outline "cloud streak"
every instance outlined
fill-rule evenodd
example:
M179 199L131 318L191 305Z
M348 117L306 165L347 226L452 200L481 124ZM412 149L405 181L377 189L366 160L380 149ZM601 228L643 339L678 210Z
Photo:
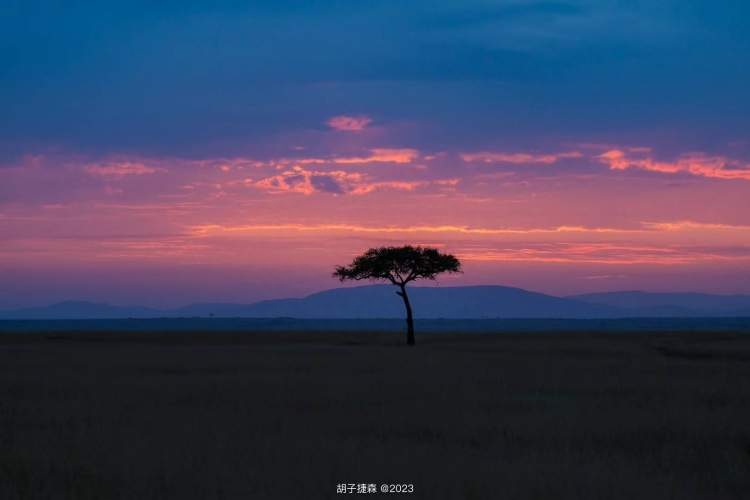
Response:
M582 158L583 154L577 151L573 151L557 153L546 153L544 154L516 152L485 152L465 153L460 154L461 159L465 162L493 163L519 165L537 164L542 165L550 165L566 159L575 159Z
M459 257L467 261L505 263L577 264L594 264L612 266L678 266L719 263L750 263L750 246L742 254L738 254L734 248L715 248L676 246L667 247L661 246L615 245L604 243L573 244L569 243L555 243L553 244L539 245L493 250L459 252Z
M702 177L729 180L750 180L750 164L723 156L713 156L702 153L688 153L680 155L675 161L657 161L649 154L650 150L631 151L620 149L611 149L596 157L600 162L605 164L612 170L621 170L636 169L667 174L687 174Z
M93 176L119 178L127 176L138 176L154 174L167 171L165 168L153 167L148 166L142 163L132 162L124 161L126 162L96 164L84 166L84 171Z
M188 230L191 235L200 236L237 233L253 234L273 231L312 232L352 232L382 234L422 234L437 233L478 236L543 235L579 234L596 236L609 235L645 235L662 232L732 231L745 236L750 244L750 226L706 223L691 221L678 221L674 222L642 222L636 227L602 227L568 226L519 228L478 227L458 225L430 225L388 226L349 224L300 224L296 223L233 225L211 224L193 226Z

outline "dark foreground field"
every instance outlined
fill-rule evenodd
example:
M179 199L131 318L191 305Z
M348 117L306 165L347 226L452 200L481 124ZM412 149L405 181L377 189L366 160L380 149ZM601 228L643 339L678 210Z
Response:
M422 335L416 348L401 346L401 335L358 333L194 333L47 334L0 334L0 499L224 499L395 497L400 495L336 495L337 483L414 483L413 498L446 499L737 499L750 497L750 336L725 333L659 334L548 334Z

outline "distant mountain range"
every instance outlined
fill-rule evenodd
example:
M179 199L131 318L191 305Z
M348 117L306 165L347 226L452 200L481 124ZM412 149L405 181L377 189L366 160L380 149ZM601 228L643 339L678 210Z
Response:
M718 295L699 293L656 293L637 291L624 291L620 292L597 293L571 296L567 298L593 304L597 304L615 307L623 311L637 314L643 317L685 317L708 316L750 316L750 295Z
M411 287L410 296L416 319L472 319L517 318L522 319L551 318L566 319L658 317L750 317L750 295L718 295L695 293L653 293L636 291L601 293L558 297L505 286L466 286L462 287ZM201 303L170 310L161 310L142 307L120 307L107 304L75 301L63 302L44 307L0 311L0 319L83 319L229 317L244 318L352 319L401 318L405 315L402 302L393 287L386 284L360 287L331 289L301 298L269 300L248 304L216 303Z

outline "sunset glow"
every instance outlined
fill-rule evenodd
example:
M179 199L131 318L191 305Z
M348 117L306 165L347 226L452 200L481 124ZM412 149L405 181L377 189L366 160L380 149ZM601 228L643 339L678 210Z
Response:
M441 21L420 7L399 22L415 25L411 37L389 39L397 47L386 55L366 35L340 27L336 13L309 26L309 46L279 40L272 57L254 37L274 37L272 28L253 24L294 22L294 9L283 20L265 12L213 12L225 25L218 33L201 13L154 13L157 32L129 17L85 57L74 28L100 30L75 23L48 28L61 39L58 58L47 56L32 39L25 57L51 65L43 74L11 64L3 77L0 163L0 306L11 307L70 299L169 305L205 300L245 301L302 294L336 286L330 270L370 246L411 243L445 248L464 261L464 273L440 280L440 284L502 284L561 294L630 289L750 293L750 133L747 66L730 57L727 47L749 46L747 33L723 37L731 27L713 25L687 8L677 30L659 29L674 20L657 9L638 13L645 19L637 33L617 28L633 13L611 7L603 18L594 3L584 2L580 10L546 12L541 4L525 13L489 16L485 28ZM587 62L598 43L623 49L603 62ZM327 59L326 26L349 42ZM714 33L710 54L697 49L706 31ZM623 70L640 82L639 91L616 78ZM653 55L670 53L670 72L662 70ZM577 40L554 34L568 24L576 26ZM186 40L211 35L211 46L197 48ZM65 64L67 51L82 50L78 64ZM700 74L687 83L680 77L688 66ZM234 69L215 77L216 60ZM435 7L450 19L461 7ZM370 16L388 17L387 9L373 7ZM424 49L418 57L410 52L415 43ZM678 98L662 97L675 85ZM537 29L521 29L532 18ZM115 66L108 52L120 54ZM277 59L298 70L290 73Z

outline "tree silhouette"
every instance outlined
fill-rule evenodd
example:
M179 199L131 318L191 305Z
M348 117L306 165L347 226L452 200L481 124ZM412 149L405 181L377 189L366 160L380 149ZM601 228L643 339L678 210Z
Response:
M442 273L454 273L461 272L461 265L458 259L453 255L440 253L437 249L408 246L388 247L371 248L361 255L355 258L349 266L337 266L333 275L341 280L386 280L399 287L397 294L402 297L406 309L407 319L407 345L415 345L412 309L405 286L410 282L419 279L426 279L435 280L436 276Z

